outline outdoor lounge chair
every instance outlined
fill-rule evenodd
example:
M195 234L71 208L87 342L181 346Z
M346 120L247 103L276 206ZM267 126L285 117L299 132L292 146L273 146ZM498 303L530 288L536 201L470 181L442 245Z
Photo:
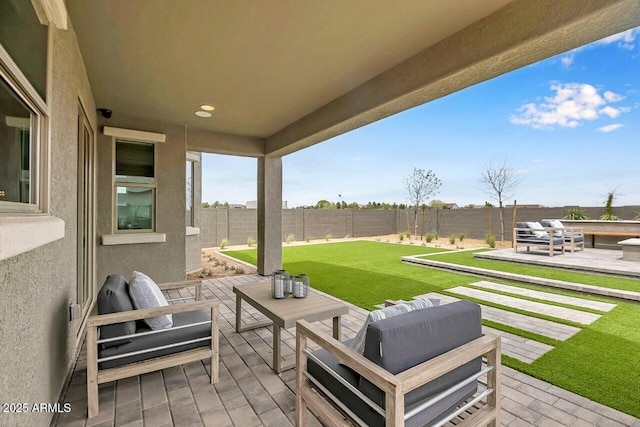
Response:
M519 246L526 246L528 253L531 247L539 247L548 250L549 256L553 256L556 249L560 250L563 255L565 252L565 233L564 229L545 228L540 223L534 222L518 222L513 231L514 239L513 248L516 253ZM557 237L555 233L560 233Z
M482 336L481 325L481 308L477 305L466 300L435 307L416 310L372 323L367 326L364 353L360 354L306 321L297 322L296 422L298 426L306 426L307 408L326 425L397 426L421 426L445 423L449 420L465 418L458 426L473 425L499 425L500 405L500 368L501 364L500 337ZM486 374L486 385L478 392L478 378ZM308 346L309 339L322 348L312 353ZM482 354L487 354L488 366L482 370Z
M88 418L99 415L98 385L103 383L204 359L211 359L210 376L212 385L218 381L219 336L218 323L219 306L217 300L202 300L201 282L194 281L158 284L160 290L170 290L183 288L189 286L196 286L195 297L196 301L153 308L134 310L128 290L128 282L120 275L110 275L99 292L97 304L87 322L87 380ZM140 320L171 314L173 326L166 329L151 330ZM182 300L191 298L175 298Z
M565 227L560 220L542 220L541 225L548 228L549 227L554 228L554 237L561 237L561 231L564 230L564 238L566 246L570 249L571 253L575 252L579 246L584 251L584 229L579 227Z

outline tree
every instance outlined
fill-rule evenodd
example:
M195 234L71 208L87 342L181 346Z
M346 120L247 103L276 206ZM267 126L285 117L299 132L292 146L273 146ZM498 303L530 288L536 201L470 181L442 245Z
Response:
M426 171L422 169L414 168L413 173L409 176L404 178L405 187L408 194L408 200L413 207L414 217L414 236L417 236L418 222L417 224L418 211L420 207L431 195L435 194L441 185L441 182L432 170Z
M318 201L315 206L316 209L330 209L331 207L331 203L328 201L323 199Z
M503 201L513 196L516 187L520 184L521 180L516 174L516 170L512 167L508 165L505 158L501 164L495 165L491 162L486 167L482 174L481 182L486 186L487 192L497 203L498 201L501 227L501 241L504 246L504 208Z
M447 209L449 207L448 206L444 201L436 199L432 199L428 206L431 208L443 209Z

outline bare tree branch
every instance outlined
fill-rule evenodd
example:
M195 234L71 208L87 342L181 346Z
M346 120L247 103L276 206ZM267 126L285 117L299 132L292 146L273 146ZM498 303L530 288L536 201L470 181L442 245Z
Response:
M487 189L487 192L493 200L497 201L500 209L501 229L501 241L504 246L504 210L503 201L509 199L514 195L515 189L521 182L521 178L517 174L515 169L507 164L506 159L504 159L501 164L494 165L492 161L488 166L487 165L482 173L481 181Z
M417 216L419 207L432 195L435 194L441 185L441 181L436 177L435 173L431 170L426 171L422 169L414 168L413 173L409 176L404 178L405 189L407 190L409 203L413 206L414 214L414 236L417 236Z

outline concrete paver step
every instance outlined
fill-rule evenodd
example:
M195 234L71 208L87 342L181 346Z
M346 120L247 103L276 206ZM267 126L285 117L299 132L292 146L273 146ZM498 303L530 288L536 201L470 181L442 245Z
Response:
M542 300L557 302L565 304L607 312L615 308L616 304L607 303L580 298L566 296L512 286L486 281L480 281L472 284L473 286L525 296Z
M485 301L490 301L494 303L531 312L555 317L574 322L588 325L598 320L601 316L597 314L588 313L578 310L550 305L542 303L519 299L514 297L497 294L490 292L469 288L462 286L458 286L447 291Z

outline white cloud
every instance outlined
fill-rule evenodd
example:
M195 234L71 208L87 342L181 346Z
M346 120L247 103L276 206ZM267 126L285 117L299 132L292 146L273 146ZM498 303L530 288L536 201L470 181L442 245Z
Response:
M619 116L621 112L620 109L609 106L607 106L598 111L601 114L603 114L608 116L612 118L615 118Z
M618 102L624 99L624 96L615 93L610 91L605 91L604 93L604 97L606 101L611 102Z
M565 69L569 69L574 62L575 57L575 53L572 51L567 54L563 56L562 56L560 60L562 65Z
M551 85L551 90L555 91L555 95L544 98L543 102L525 104L518 109L518 113L509 119L512 124L529 126L536 129L554 128L554 126L575 128L586 120L595 120L603 116L614 118L618 117L621 113L629 111L624 107L613 107L607 104L621 101L624 97L608 90L601 96L596 88L590 84L580 83L555 83Z
M633 43L635 41L636 37L640 36L640 28L635 28L604 38L596 43L603 44L609 44L617 42L617 46L624 49L633 50L635 46Z
M598 128L599 131L606 133L614 131L623 127L623 125L618 123L614 124L613 124L605 126Z

